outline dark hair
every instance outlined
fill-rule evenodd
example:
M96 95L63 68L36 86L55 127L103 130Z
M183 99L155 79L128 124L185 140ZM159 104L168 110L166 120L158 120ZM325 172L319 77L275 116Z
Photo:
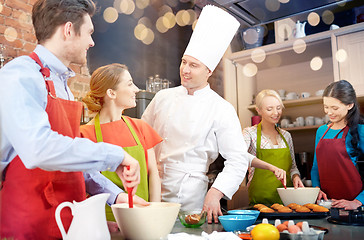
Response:
M356 94L354 89L352 85L348 81L344 80L340 80L332 83L324 90L323 97L332 97L339 100L341 102L346 105L353 104L353 106L348 112L345 118L350 129L350 132L352 136L351 143L354 150L349 154L353 157L361 155L361 151L358 146L359 141L358 124L363 124L364 122L363 118L360 116L360 112L359 105L356 98Z
M36 37L39 43L48 39L53 35L57 27L68 22L72 22L74 26L76 34L80 34L80 28L84 21L83 18L86 14L93 16L96 8L94 2L91 0L38 0L34 5L32 11L32 19Z

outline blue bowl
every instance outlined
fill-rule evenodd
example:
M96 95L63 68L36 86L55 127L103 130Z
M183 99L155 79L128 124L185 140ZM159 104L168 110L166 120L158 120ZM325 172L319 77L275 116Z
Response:
M253 225L255 222L257 218L257 217L250 215L223 215L225 216L220 216L218 217L220 222L226 231L232 231L230 232L237 231L245 231L247 227Z
M260 211L254 210L230 210L226 213L234 215L251 215L256 217L257 218L259 217Z

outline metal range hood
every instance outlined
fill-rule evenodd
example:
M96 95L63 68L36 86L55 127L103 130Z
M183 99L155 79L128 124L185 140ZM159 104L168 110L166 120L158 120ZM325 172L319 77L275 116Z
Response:
M237 17L243 27L247 27L266 24L269 23L286 18L300 15L314 11L320 13L326 10L334 11L339 8L344 8L346 4L355 2L359 5L363 4L363 0L210 0L210 2L224 8Z

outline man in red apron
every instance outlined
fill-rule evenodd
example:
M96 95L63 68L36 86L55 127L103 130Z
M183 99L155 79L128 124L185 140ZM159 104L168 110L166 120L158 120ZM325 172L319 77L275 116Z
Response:
M70 0L59 1L49 0L40 0L33 6L33 22L39 45L31 55L17 58L7 64L0 72L0 77L3 87L0 91L0 111L2 126L1 132L3 137L1 162L2 178L0 210L0 239L5 238L23 240L60 239L61 235L55 221L55 209L63 201L83 201L86 197L85 183L82 171L98 171L109 170L117 172L126 187L133 187L135 194L136 186L139 182L139 164L119 147L107 144L97 144L85 139L79 139L79 127L82 107L81 103L72 101L73 97L67 86L67 80L71 71L66 67L71 63L85 64L87 49L94 45L91 35L93 28L90 16L94 11L95 7L92 1ZM63 210L62 215L63 223L67 232L72 219L71 211ZM125 166L130 166L130 170L126 170Z

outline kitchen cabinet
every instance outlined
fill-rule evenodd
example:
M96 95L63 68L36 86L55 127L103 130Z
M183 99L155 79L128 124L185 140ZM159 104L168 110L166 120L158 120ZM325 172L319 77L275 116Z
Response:
M359 101L364 102L364 69L362 65L364 61L364 22L338 29L310 35L303 38L290 40L261 47L228 54L224 59L225 97L236 109L243 128L251 125L251 117L256 114L254 102L255 95L263 89L272 89L276 90L283 89L287 92L295 92L299 94L303 92L308 92L312 95L307 98L283 101L284 105L283 116L289 116L293 122L299 116L324 117L322 102L322 97L314 95L317 91L323 89L332 82L345 79L352 83L357 93ZM315 133L318 125L288 128L292 135L295 147L295 152L308 152L313 153ZM347 57L345 61L339 62L335 57L341 48L346 51ZM266 56L263 62L258 57L253 58L258 49ZM311 66L314 58L318 60L319 66L317 70L312 70ZM258 63L251 59L258 59ZM302 53L301 49L305 49Z
M333 56L335 56L341 52L337 50L344 49L348 57L343 62L339 62L335 57L334 62L335 81L342 79L350 81L354 87L358 96L364 96L364 70L363 66L364 58L364 30L363 30L350 33L343 32L339 32L332 37L333 52Z

